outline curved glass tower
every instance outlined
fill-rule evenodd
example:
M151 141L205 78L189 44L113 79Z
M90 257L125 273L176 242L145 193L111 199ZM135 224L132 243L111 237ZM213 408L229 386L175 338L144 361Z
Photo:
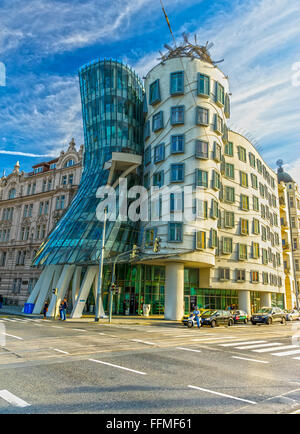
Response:
M143 142L143 87L139 78L130 68L115 60L96 60L80 68L79 73L85 144L85 148L82 179L76 196L68 209L46 241L41 247L34 261L34 265L44 265L69 264L84 265L95 264L100 257L103 222L98 221L96 217L96 209L100 201L96 197L96 192L99 187L107 184L110 171L103 166L112 159L113 153L121 153L141 155ZM137 231L132 227L133 223L107 222L106 237L106 244L107 250L118 252L129 249L133 242ZM138 175L135 170L128 178L128 184L136 183ZM117 170L114 175L116 179L123 171Z

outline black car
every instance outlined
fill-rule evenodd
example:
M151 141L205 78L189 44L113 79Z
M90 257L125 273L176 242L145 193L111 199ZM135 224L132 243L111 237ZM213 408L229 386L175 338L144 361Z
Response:
M214 327L218 325L223 325L232 326L234 323L233 317L230 311L220 310L206 310L201 316L201 324L204 325L209 325L212 327Z
M281 309L277 307L263 307L256 313L252 315L251 320L252 324L254 325L258 323L262 323L270 325L273 323L278 322L285 324L286 322L286 313Z

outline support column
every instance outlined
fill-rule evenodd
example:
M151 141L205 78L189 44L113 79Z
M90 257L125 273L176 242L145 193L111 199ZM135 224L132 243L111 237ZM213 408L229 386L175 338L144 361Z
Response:
M46 275L47 269L44 269L41 274L35 286L29 296L26 303L35 303L41 289L42 288L45 281L45 277Z
M83 267L79 266L77 267L76 268L73 276L72 285L72 300L73 306L74 306L79 294L80 288L80 282L81 278L82 268Z
M59 304L62 298L64 297L72 277L74 272L75 266L73 265L64 265L64 267L59 279L56 287L57 291L57 295L53 294L51 300L48 310L47 317L53 317L58 309Z
M238 293L238 303L239 309L244 311L248 313L248 315L251 315L251 308L250 295L250 291L243 290L239 290Z
M54 265L50 265L45 267L45 276L43 282L43 283L40 289L39 294L34 307L33 314L40 314L43 308L48 292L51 288L56 266Z
M86 303L86 301L98 270L98 266L90 266L87 271L84 277L80 290L79 294L75 303L70 317L73 318L80 318L82 315L83 309Z
M262 292L261 295L261 307L271 307L271 293L269 292Z
M183 316L184 312L184 263L170 263L166 265L165 282L165 311L164 318L170 320L181 320Z

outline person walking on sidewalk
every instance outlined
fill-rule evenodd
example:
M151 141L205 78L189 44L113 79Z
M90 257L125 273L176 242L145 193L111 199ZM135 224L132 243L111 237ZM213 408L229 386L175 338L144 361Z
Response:
M67 300L65 297L62 303L62 320L65 321L66 319L67 304Z
M44 306L43 312L44 318L42 319L46 319L46 315L48 311L48 307L49 305L47 301Z
M3 297L0 293L0 308L2 308L3 302Z

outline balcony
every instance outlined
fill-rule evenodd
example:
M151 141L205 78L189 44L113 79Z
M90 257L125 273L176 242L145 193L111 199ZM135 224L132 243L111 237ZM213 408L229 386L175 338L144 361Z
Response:
M284 244L283 243L282 249L283 247L283 252L290 252L291 250L291 245L288 243Z

